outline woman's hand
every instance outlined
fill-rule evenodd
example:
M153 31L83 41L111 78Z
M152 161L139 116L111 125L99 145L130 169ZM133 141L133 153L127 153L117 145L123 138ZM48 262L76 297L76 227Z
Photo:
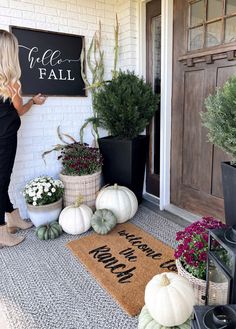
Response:
M33 103L34 104L40 105L44 104L45 101L47 97L43 95L40 93L32 97Z
M44 96L40 93L32 97L27 103L23 104L23 100L21 96L21 88L20 84L16 83L15 84L14 86L10 86L10 88L12 91L12 101L15 108L20 116L24 115L24 114L30 110L30 109L34 104L41 105L45 102L46 98L45 96ZM14 90L14 94L13 92Z

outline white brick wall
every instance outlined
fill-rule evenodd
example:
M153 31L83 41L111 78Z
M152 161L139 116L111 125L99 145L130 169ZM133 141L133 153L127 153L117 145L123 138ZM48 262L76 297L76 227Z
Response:
M134 0L128 1L118 0L118 7L120 26L120 68L123 70L129 69L138 72L137 54L138 52L138 12L139 0Z
M137 17L139 0L15 0L0 0L0 28L9 30L9 25L13 25L74 34L85 36L87 47L101 19L102 27L103 47L105 51L105 57L106 77L110 77L110 70L113 64L113 55L115 14L118 14L120 25L120 68L136 70L137 66L137 51L138 21ZM22 125L19 131L18 148L10 188L10 194L15 206L19 207L22 215L27 216L25 204L21 192L26 182L39 175L46 174L57 177L60 170L60 165L55 154L48 155L46 166L41 157L42 152L49 149L59 141L56 135L56 128L60 124L61 130L79 139L79 130L85 119L91 115L91 97L84 98L74 97L49 97L43 106L34 106L27 114L22 117ZM85 133L85 141L91 144L92 138L89 128Z

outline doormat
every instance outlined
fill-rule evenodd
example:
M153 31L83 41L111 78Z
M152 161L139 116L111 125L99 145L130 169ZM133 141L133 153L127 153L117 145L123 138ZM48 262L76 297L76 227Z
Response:
M69 242L67 246L81 261L93 275L98 282L104 287L127 313L132 316L139 314L144 304L144 298L145 286L151 279L155 275L163 272L176 270L173 249L142 230L135 225L128 223L123 224L119 224L107 235L99 235L95 233L77 240Z

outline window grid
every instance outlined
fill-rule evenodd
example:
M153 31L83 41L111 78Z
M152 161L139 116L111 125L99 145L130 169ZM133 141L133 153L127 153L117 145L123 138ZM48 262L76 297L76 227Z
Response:
M222 4L222 15L208 20L207 14L208 12L208 6L209 0L188 0L188 12L187 33L187 47L189 51L197 50L207 48L214 46L218 46L229 42L224 41L226 40L225 29L226 31L226 20L233 17L236 17L236 8L234 13L227 14L227 10L226 6L228 0L221 0ZM203 17L200 18L201 21L202 22L191 26L192 18L192 13L193 5L197 5L198 3L201 7L201 3L203 7ZM220 41L219 39L216 43L216 39L211 33L207 33L207 29L212 23L216 23L221 21ZM202 36L195 36L195 45L192 39L189 37L193 34L194 30L197 31L196 28L204 30ZM212 38L212 44L208 45L210 38ZM235 38L236 40L236 35ZM214 43L215 40L215 45Z

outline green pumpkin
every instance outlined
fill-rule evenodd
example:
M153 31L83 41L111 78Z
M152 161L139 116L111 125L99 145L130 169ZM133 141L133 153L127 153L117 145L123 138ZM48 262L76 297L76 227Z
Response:
M35 233L37 237L41 240L45 240L54 239L58 237L63 233L62 228L60 224L56 221L54 221L46 225L41 225L38 227L37 228Z
M93 215L91 219L91 225L93 228L96 233L104 235L106 234L114 228L117 222L117 219L113 212L107 209L98 209Z
M184 323L178 326L170 327L163 326L155 321L151 316L146 306L144 306L139 316L139 320L138 329L190 329L191 327L190 323L190 319L189 319Z

